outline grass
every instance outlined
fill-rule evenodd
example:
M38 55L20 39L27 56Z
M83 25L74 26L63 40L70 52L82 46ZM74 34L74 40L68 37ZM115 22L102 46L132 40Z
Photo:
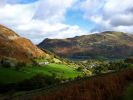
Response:
M52 63L52 64L45 65L41 67L28 67L23 69L24 71L31 74L40 73L41 73L45 75L56 75L57 77L72 78L76 77L81 74L81 73L75 70L74 68L66 66L67 65L60 64L56 64Z
M23 79L28 79L40 73L46 75L53 75L59 78L67 79L68 78L74 78L80 75L82 75L81 72L76 71L74 68L70 67L66 66L68 65L58 64L47 64L49 65L45 65L41 67L27 67L20 69L22 70L17 71L14 69L4 68L0 68L0 83L8 84L9 83L15 83L25 80Z
M12 69L6 68L0 68L0 83L8 84L9 83L16 83L21 81L25 79L31 78L33 76L30 74L26 73L22 71L17 71Z

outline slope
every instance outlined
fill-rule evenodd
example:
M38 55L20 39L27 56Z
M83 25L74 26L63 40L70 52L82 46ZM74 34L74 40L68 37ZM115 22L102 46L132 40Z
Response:
M25 62L30 62L31 60L31 58L44 56L47 54L41 50L36 46L29 40L25 38L21 37L15 33L15 32L10 29L9 29L4 26L0 25L0 59L4 57L9 57L14 58L20 61Z

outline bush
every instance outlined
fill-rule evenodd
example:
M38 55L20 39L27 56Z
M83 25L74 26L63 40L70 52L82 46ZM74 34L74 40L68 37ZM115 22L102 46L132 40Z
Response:
M2 66L3 67L10 68L11 67L15 67L16 66L18 62L15 58L3 57L0 62Z
M83 70L83 66L82 68L81 66L77 68L77 71L82 71Z
M110 65L106 64L102 63L104 64L100 64L94 67L92 73L95 74L100 74L108 71L108 66Z

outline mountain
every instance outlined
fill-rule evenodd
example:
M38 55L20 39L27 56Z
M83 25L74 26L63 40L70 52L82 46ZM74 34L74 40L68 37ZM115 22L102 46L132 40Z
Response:
M10 29L4 26L0 25L0 60L3 57L7 57L14 58L20 61L25 62L31 62L31 58L36 57L41 57L46 55L46 53L41 50L36 46L29 40L25 38L21 37L13 31Z
M131 56L133 56L133 35L131 34L120 32L111 31L107 31L105 32L92 34L90 35L77 36L73 38L61 39L46 39L39 44L38 46L45 49L49 50L52 52L53 52L62 57L64 57L72 59L118 59L125 58Z

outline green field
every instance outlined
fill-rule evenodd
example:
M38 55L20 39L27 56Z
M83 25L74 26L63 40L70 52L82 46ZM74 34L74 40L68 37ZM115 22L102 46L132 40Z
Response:
M9 83L15 83L25 80L23 79L28 79L40 73L45 75L49 75L51 76L53 75L59 78L63 78L65 79L70 78L74 78L80 75L82 75L81 72L76 71L75 69L66 65L60 64L47 64L49 65L45 65L41 67L27 67L23 68L18 71L14 69L4 68L0 68L0 83L8 84Z

